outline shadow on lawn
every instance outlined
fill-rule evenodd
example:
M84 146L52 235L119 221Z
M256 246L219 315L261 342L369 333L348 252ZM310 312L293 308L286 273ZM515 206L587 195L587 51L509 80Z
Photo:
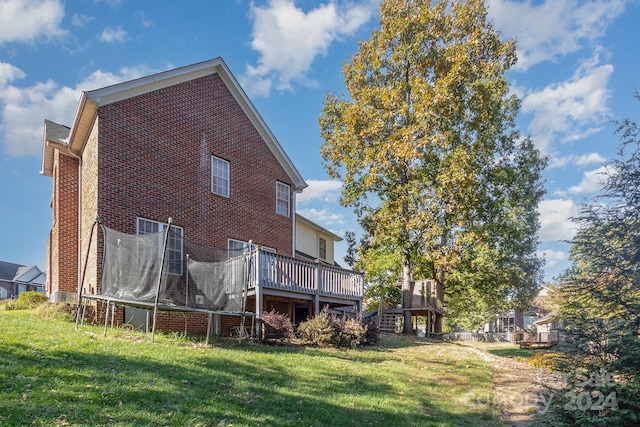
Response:
M302 370L291 370L279 364L256 364L219 357L214 349L200 353L187 367L177 360L165 362L144 359L144 353L133 356L110 354L104 341L99 352L55 350L40 343L3 343L0 338L0 425L201 425L345 426L362 425L478 425L478 420L487 419L487 410L475 414L471 409L463 415L451 414L434 407L425 395L413 400L399 398L395 407L375 406L376 399L382 400L398 392L384 381L371 381L370 377L351 372L347 375L328 370L316 371L314 382L306 381ZM284 352L301 352L305 350L276 348L254 345L235 349L253 354L258 359L270 354L276 357ZM324 397L337 394L340 404L328 402ZM358 407L363 398L368 402L369 408ZM148 342L131 345L153 345Z

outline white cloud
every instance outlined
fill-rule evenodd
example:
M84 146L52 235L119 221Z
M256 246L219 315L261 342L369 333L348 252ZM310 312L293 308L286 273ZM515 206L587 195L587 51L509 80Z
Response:
M60 25L64 16L64 7L62 1L58 0L0 0L0 45L10 42L30 43L39 39L51 39L63 36L66 32L62 29Z
M573 186L568 189L568 192L575 195L580 194L597 192L600 188L602 183L606 180L606 176L607 168L603 166L599 168L594 170L584 172L582 181L577 186Z
M579 206L574 203L571 199L546 199L541 202L538 208L540 215L540 223L541 227L539 236L542 241L553 241L570 240L574 236L577 227L570 218L579 216Z
M27 75L23 71L9 63L0 63L0 89L6 85L10 82L14 80L18 80L23 78Z
M107 27L98 35L98 39L103 42L108 43L112 43L117 42L121 43L125 41L128 33L120 27L114 28Z
M4 144L4 150L9 156L39 155L42 149L43 127L43 122L45 118L62 124L71 125L77 106L81 91L96 89L147 75L152 71L143 66L123 68L116 74L97 70L74 87L60 86L53 81L39 82L29 87L23 88L10 84L14 81L25 77L25 73L10 64L0 63L0 129L3 134L1 140Z
M576 155L572 155L560 157L554 157L551 163L548 167L548 169L551 169L563 167L569 164L574 164L580 166L586 166L594 164L603 164L607 159L598 153L589 153L578 156Z
M568 254L563 251L558 251L551 249L544 249L546 250L537 251L537 256L545 258L545 267L551 267L556 266L559 262L563 262L568 260Z
M89 23L95 20L95 17L77 13L73 15L72 20L72 25L76 26L77 27L84 27Z
M240 78L241 83L248 93L264 96L268 95L274 85L277 90L292 90L292 82L312 86L316 83L306 76L316 56L327 54L329 46L335 41L352 34L370 19L377 7L377 2L347 3L340 5L334 1L323 4L307 12L297 7L294 0L270 0L266 6L260 7L252 4L251 13L254 22L251 47L260 53L257 66L248 65L245 72Z
M580 155L576 161L576 164L582 166L596 163L601 164L605 162L607 158L605 158L598 153L587 153L589 154Z
M330 229L334 229L339 228L345 224L344 218L342 214L334 212L327 208L319 209L311 208L306 209L297 209L297 212L301 215L319 224ZM338 232L332 231L336 234L340 234Z
M146 19L144 12L140 11L141 12L136 13L136 17L140 22L144 29L145 28L149 28L153 26L154 22L150 19Z
M518 55L519 61L515 68L519 70L525 71L535 64L576 52L603 36L608 27L625 9L626 0L594 0L588 1L566 0L548 0L544 2L521 1L505 0L488 0L489 15L504 37L517 39Z
M338 199L340 195L342 187L342 182L334 180L306 180L308 187L300 194L296 196L296 201L302 204L307 203L313 200L320 200L329 203L335 203Z
M611 93L607 88L609 79L613 71L613 66L609 64L599 65L597 56L583 63L569 80L552 84L539 91L529 91L524 97L522 105L522 113L533 115L528 127L533 134L539 148L544 152L550 152L550 144L559 134L561 140L565 141L575 140L599 131L604 121L610 117L610 111L607 105Z

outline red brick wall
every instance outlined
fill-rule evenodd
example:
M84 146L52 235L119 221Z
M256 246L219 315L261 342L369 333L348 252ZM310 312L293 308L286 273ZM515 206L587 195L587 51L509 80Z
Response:
M136 217L164 222L172 216L174 225L183 227L185 238L210 247L227 248L227 238L253 242L275 248L279 253L290 255L292 251L292 214L288 217L276 214L276 181L293 186L288 176L218 75L212 75L100 107L98 111L96 152L90 158L98 158L95 170L99 180L95 191L96 209L84 208L83 217L99 215L106 226L131 234L136 233ZM211 193L211 155L227 160L230 164L230 198ZM184 330L183 315L163 314L159 324L162 330ZM239 317L226 316L222 322L223 335L228 335L230 327L239 325ZM95 190L87 187L88 200L83 196L83 206L92 206ZM83 159L87 169L86 176L93 175L94 165L87 159ZM194 323L194 328L201 327L206 331L206 315ZM89 277L98 279L100 273L98 264L92 267ZM87 242L89 222L83 221L83 241ZM83 179L83 186L88 187L87 179Z
M53 293L57 291L76 292L78 283L78 159L62 155L57 150L54 159L55 164L53 180L53 223L50 238L50 253L48 270L49 292Z
M98 213L97 199L98 177L98 136L99 120L96 120L86 143L82 156L81 187L82 191L81 200L82 219L81 228L81 268L84 269L85 258L88 262L85 273L83 293L95 294L100 282L99 270L103 256L103 250L102 235L97 228L92 227ZM94 236L91 235L92 228ZM90 252L87 258L87 251Z
M276 214L276 180L292 185L287 175L217 74L212 75L104 106L99 108L99 157L98 212L106 225L124 232L135 233L137 216L164 222L171 216L175 225L183 227L186 238L215 247L226 248L228 238L254 242L276 248L279 253L290 255L292 250L292 218ZM211 155L230 161L230 198L219 196L211 193Z

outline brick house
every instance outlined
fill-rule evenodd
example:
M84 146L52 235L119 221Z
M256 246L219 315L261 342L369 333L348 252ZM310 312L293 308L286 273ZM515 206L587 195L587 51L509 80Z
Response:
M306 187L306 183L221 58L217 58L138 79L82 93L71 128L45 120L42 173L53 178L52 225L48 243L47 292L53 301L76 300L81 278L84 272L84 292L94 293L99 289L101 273L101 237L98 231L91 237L92 224L97 216L109 227L123 233L142 234L144 230L161 230L170 218L184 237L215 248L230 248L251 241L277 254L279 263L297 264L295 196ZM249 291L248 309L257 313L272 309L289 314L293 320L317 312L319 306L326 304L361 307L363 288L361 276L347 271L337 271L326 276L321 287L320 282L270 285L262 282ZM182 330L181 316L164 314L158 323L164 330ZM328 291L335 275L352 283L348 292ZM194 314L195 321L188 322L191 331L200 332L205 324L200 314ZM238 319L224 317L217 327L224 334ZM118 312L118 321L126 322L124 309ZM184 256L180 244L175 249L178 258Z

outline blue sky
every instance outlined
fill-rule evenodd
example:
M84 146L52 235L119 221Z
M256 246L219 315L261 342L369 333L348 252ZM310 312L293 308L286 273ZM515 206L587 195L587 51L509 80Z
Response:
M330 180L322 165L318 119L326 92L346 94L341 67L357 50L358 41L368 39L372 30L378 26L378 1L249 0L165 2L137 0L0 0L0 260L46 267L46 243L51 223L51 179L40 175L44 118L70 126L82 91L222 56L309 185L298 200L297 211L341 235L348 230L359 230L352 211L338 204L340 182ZM638 104L632 93L639 84L640 5L637 0L567 0L529 1L487 0L489 15L504 37L517 39L519 62L507 77L523 102L518 124L522 134L532 136L541 150L552 157L545 175L547 194L539 208L541 225L539 250L546 257L545 277L549 281L567 266L568 245L560 241L570 239L574 232L570 217L578 214L579 204L596 193L601 164L614 156L619 142L610 120L620 118L638 119ZM347 247L338 245L337 254L343 256Z

